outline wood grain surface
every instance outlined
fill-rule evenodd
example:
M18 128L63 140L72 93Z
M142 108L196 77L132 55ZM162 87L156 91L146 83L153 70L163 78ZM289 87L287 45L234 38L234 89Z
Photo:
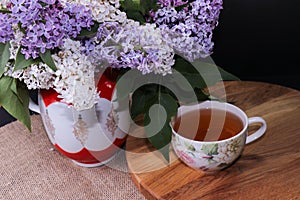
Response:
M136 128L131 131L126 143L126 155L128 166L131 172L131 177L141 192L147 199L186 200L211 199L215 200L222 199L240 199L244 200L249 199L253 200L260 199L292 200L300 199L300 91L295 90L277 85L260 82L229 81L224 83L220 83L210 89L209 92L217 97L226 99L244 110L249 117L260 116L266 120L268 127L264 136L258 140L247 145L242 154L234 164L226 169L214 174L205 174L199 171L193 170L178 160L172 149L170 153L171 160L168 165L160 154L151 145L144 137L143 128ZM249 134L254 131L255 127L249 127Z

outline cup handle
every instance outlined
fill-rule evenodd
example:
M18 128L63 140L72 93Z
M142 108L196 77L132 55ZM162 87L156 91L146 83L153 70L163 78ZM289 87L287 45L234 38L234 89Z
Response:
M265 133L267 126L266 122L263 118L259 117L252 117L248 119L249 126L250 125L256 123L260 123L262 124L260 128L256 131L250 135L247 136L246 140L246 144L248 144L256 140L261 137Z
M29 99L29 108L30 110L35 112L39 114L40 114L40 109L38 105L30 98Z

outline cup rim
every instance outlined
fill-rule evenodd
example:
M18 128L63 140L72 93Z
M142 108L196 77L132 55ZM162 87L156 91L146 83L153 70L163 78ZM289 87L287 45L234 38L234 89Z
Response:
M170 126L173 134L177 135L176 136L188 141L199 144L210 144L222 143L235 139L239 137L243 134L245 134L247 129L248 129L248 119L249 119L245 112L240 108L232 104L227 102L223 102L212 100L206 100L206 101L195 103L197 104L183 105L178 108L178 110L184 108L182 107L199 106L200 104L204 105L208 103L219 104L224 104L227 106L229 106L239 111L240 115L237 115L234 113L235 115L239 117L242 121L243 123L243 128L240 132L229 138L221 140L207 141L200 141L191 139L183 136L176 132L173 127L172 123L173 119L169 124ZM242 115L243 119L241 119L241 117ZM201 108L203 108L202 106Z

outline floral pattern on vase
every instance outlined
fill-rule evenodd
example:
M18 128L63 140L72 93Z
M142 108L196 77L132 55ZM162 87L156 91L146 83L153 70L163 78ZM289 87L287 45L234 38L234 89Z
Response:
M118 127L118 125L117 125L119 120L117 114L116 116L116 112L113 108L113 106L107 117L106 124L107 130L112 133L112 136L116 135L115 134L115 132Z
M85 146L85 143L88 138L88 130L87 125L84 120L83 120L81 115L80 114L77 120L74 125L74 129L73 132L77 140L79 140L82 145Z

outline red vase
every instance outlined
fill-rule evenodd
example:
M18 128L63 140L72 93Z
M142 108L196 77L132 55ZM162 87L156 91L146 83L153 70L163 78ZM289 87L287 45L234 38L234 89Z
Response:
M81 166L88 167L94 167L102 165L110 161L125 142L130 124L130 120L129 109L118 109L119 105L119 101L114 101L116 97L116 89L115 89L118 72L108 68L101 76L98 83L97 88L100 93L96 104L90 109L79 111L77 111L70 106L63 102L58 98L58 94L53 90L40 90L38 95L39 103L39 110L47 133L50 140L58 151L65 156L69 158L75 163Z

